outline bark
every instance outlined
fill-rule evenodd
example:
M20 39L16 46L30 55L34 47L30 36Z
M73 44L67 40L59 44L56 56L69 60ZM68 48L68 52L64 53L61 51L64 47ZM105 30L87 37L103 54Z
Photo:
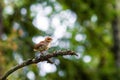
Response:
M2 18L2 12L1 1L0 2L0 39L1 41L1 37L3 33L3 29ZM1 76L3 71L3 67L1 65L0 67L0 76ZM1 60L0 62L1 64Z
M50 54L43 56L38 57L40 58L35 58L27 60L20 64L12 68L7 72L6 72L4 76L3 74L3 76L0 80L8 80L6 78L11 74L17 70L24 67L32 64L36 64L43 61L48 61L49 64L49 61L48 60L53 57L61 56L68 55L76 55L77 57L77 54L75 52L68 50L65 51L56 51ZM51 63L51 62L50 61L50 63Z
M120 15L116 14L113 20L112 25L113 35L113 39L114 43L113 50L115 57L116 66L119 68L120 68ZM114 7L116 11L119 11L120 9L120 4L119 6L120 1L118 0L116 0L116 5Z
M2 18L3 20L2 13L2 6L0 4L0 40L3 33L3 27Z

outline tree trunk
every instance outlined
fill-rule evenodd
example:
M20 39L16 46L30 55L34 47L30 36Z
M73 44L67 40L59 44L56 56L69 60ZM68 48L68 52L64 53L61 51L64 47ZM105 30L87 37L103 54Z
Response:
M2 18L3 20L2 15L2 6L0 4L0 41L3 33L3 27Z
M114 52L116 64L116 66L120 68L120 15L117 14L114 18L114 19L112 23L113 36L114 44L114 49L113 47L114 51L113 49ZM116 0L116 5L114 7L116 11L119 11L120 9L120 4L119 6L120 0Z
M3 33L3 29L2 18L2 10L1 1L0 4L0 41ZM0 66L0 78L2 76L3 68L4 67ZM0 57L1 55L1 50L0 52ZM1 64L1 59L0 62Z

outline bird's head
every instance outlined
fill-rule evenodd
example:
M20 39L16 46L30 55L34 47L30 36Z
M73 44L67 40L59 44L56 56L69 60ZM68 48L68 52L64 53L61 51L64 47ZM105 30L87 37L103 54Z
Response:
M53 39L50 37L46 37L45 40L47 42L51 42Z

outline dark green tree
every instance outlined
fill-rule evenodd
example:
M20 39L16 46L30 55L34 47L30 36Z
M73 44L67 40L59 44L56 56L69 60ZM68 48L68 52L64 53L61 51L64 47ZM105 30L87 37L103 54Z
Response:
M53 46L47 52L53 52L59 50L69 49L75 51L78 55L78 57L69 56L63 57L53 58L58 64L53 66L57 69L53 72L41 75L40 71L43 70L37 65L31 65L17 71L7 78L11 80L13 79L20 80L40 80L68 80L120 80L120 39L119 14L120 16L119 9L119 0L1 0L0 3L0 64L1 62L0 69L0 78L7 71L12 67L19 63L23 61L34 57L40 53L33 52L33 47L35 43L34 43L37 38L41 38L47 36L52 36L54 39ZM30 78L29 75L30 73L35 79ZM44 63L40 63L40 65L44 65Z

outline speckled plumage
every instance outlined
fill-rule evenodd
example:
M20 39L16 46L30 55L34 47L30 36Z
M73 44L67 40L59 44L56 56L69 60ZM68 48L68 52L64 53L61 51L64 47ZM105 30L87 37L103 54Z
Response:
M52 39L51 37L46 37L44 41L40 41L39 43L34 46L34 51L40 51L42 53L44 51L48 50L50 46L50 41L51 43Z

